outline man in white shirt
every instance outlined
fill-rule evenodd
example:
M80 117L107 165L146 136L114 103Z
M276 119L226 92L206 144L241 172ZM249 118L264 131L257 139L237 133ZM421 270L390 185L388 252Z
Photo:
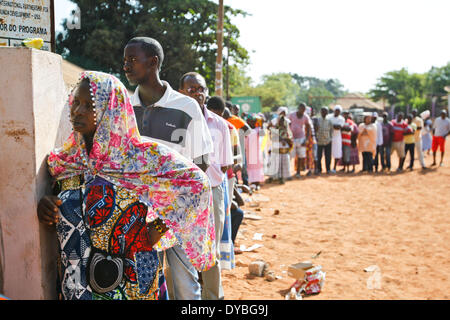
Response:
M227 122L221 117L210 111L206 106L206 98L208 95L208 90L205 79L199 74L194 72L190 72L182 76L180 80L180 92L195 99L198 103L199 109L204 115L214 143L214 151L210 156L210 165L206 171L211 183L213 194L213 203L215 222L217 257L220 258L220 246L225 220L225 196L229 197L225 192L224 183L228 183L225 179L225 174L232 165L233 161L230 133ZM221 270L219 261L217 261L214 267L202 273L203 286L202 287L202 298L206 300L223 300L224 296L221 280ZM222 103L225 108L225 101L219 97L211 97L208 101L208 105L215 103Z
M342 111L342 107L340 105L336 105L333 109L334 113L327 116L327 118L331 121L333 126L332 145L332 155L335 160L334 169L330 173L336 173L337 164L342 157L342 137L341 130L345 123L345 118L340 115Z
M382 152L383 144L383 138L382 125L378 118L378 114L377 112L373 112L372 117L372 122L376 127L377 131L376 140L376 152L374 160L374 166L375 172L378 172L378 163L382 164L384 162L381 158L383 154Z
M416 152L418 156L422 169L426 169L422 147L422 130L424 127L424 122L422 118L417 115L418 111L417 109L413 109L412 112L413 119L412 121L416 126L417 127L414 135L415 137L415 144Z
M124 72L130 84L138 86L131 100L135 111L138 127L141 135L166 145L176 150L199 166L202 170L206 171L208 167L208 155L214 150L212 139L205 120L199 109L196 101L172 89L167 82L160 80L159 75L164 56L162 47L155 39L140 36L129 41L124 50ZM201 289L198 279L198 273L189 261L185 252L180 246L176 245L165 252L171 275L172 287L168 286L169 292L175 300L201 300Z
M443 159L445 151L445 143L446 137L450 132L450 120L447 116L447 112L443 109L440 117L435 119L433 127L433 137L432 144L433 158L433 162L432 166L436 165L436 154L439 147L441 152L440 166L443 166Z

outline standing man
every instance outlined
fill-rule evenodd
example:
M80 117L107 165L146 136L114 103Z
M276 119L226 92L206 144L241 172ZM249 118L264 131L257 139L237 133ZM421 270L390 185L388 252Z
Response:
M345 123L345 119L340 115L342 111L342 107L340 105L336 105L333 110L334 112L333 114L328 116L329 119L333 125L332 146L332 155L335 160L334 165L334 169L330 172L336 173L337 164L342 157L342 139L341 130Z
M405 147L405 159L408 152L410 153L410 164L408 168L408 169L412 171L413 170L415 153L415 138L416 126L413 122L413 118L412 114L408 114L407 117L407 121L408 127L407 125L406 131L404 135Z
M423 151L422 134L422 130L424 127L424 121L421 117L417 115L418 111L415 108L412 112L413 119L412 122L417 126L416 131L414 135L415 143L415 147L417 155L423 170L427 169L425 164Z
M195 100L173 90L168 82L160 80L159 75L164 57L163 49L155 39L144 37L130 39L124 50L124 64L123 69L128 80L131 85L138 85L131 99L136 116L137 124L141 135L151 138L176 150L199 166L203 171L207 171L209 161L208 156L214 150L211 136L206 122ZM175 300L201 300L201 287L198 280L198 271L192 266L181 246L177 245L165 251L168 264L170 269L172 284L168 289Z
M374 166L375 172L378 172L378 164L380 161L380 165L383 162L378 160L380 159L381 160L382 155L381 151L383 146L383 138L382 125L380 121L378 121L378 114L377 112L373 112L372 117L372 122L376 127L377 131L376 144L376 152L374 160Z
M391 167L391 147L394 131L392 124L388 121L388 113L384 111L383 116L382 128L383 140L383 144L380 152L381 158L381 163L383 171L388 170L386 171L390 171Z
M440 118L436 118L434 123L433 130L432 150L433 152L433 166L436 165L436 154L439 147L441 154L440 166L443 166L443 159L445 151L445 141L446 137L450 132L450 120L447 116L447 112L443 109L440 114Z
M313 147L314 159L315 165L314 163L315 171L314 169L314 174L318 174L318 148L317 139L318 123L318 119L316 116L316 110L313 108L311 108L311 114L310 116L314 134L314 143Z
M180 92L194 99L198 102L198 106L205 118L213 140L214 150L210 157L210 165L206 172L210 180L213 194L213 206L215 222L217 256L218 260L215 266L208 270L202 273L203 286L202 291L202 299L207 300L224 300L224 295L221 280L221 269L219 261L220 257L220 245L225 222L225 197L228 197L224 183L228 183L225 179L225 174L229 168L233 165L233 159L230 134L227 123L223 118L211 111L206 106L206 99L208 91L205 79L200 74L193 72L189 72L182 76L180 80ZM211 97L207 103L214 109L225 109L225 101L219 97Z
M290 121L290 127L293 135L294 143L293 149L294 151L296 169L296 173L295 177L300 178L301 169L305 167L306 153L306 145L310 135L312 131L308 128L310 125L310 120L309 116L305 113L306 109L306 105L304 103L300 103L296 112L293 112L288 115Z
M328 118L328 107L321 107L321 115L317 119L317 123L318 125L316 133L317 143L318 147L317 156L317 172L320 174L322 171L322 154L326 155L325 156L326 171L328 175L330 173L331 157L332 140L333 128L332 122Z
M405 159L405 149L404 134L406 129L408 125L403 119L403 113L399 112L397 116L396 120L392 120L391 122L393 129L392 148L392 152L396 152L399 158L399 164L397 172L403 171L403 167Z

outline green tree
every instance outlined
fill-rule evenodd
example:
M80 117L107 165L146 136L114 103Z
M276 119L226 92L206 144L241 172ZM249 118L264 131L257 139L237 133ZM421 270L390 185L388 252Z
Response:
M431 101L432 97L437 97L436 106L439 108L445 108L448 102L445 99L447 93L444 88L450 85L450 61L446 66L440 67L432 67L426 75L425 80L425 89L427 96L427 104L431 106Z
M301 100L303 101L313 108L317 111L323 106L326 106L330 104L334 101L335 101L334 94L326 89L320 86L318 87L312 87L305 91L302 91Z
M178 88L178 81L182 74L191 71L197 71L204 76L209 86L210 90L214 91L217 19L218 6L214 1L204 0L171 0L159 1L155 0L141 1L118 0L113 2L108 2L96 0L70 0L79 6L81 13L81 30L68 30L66 20L63 24L65 31L57 35L57 52L61 54L68 60L78 64L85 68L95 69L111 73L120 76L124 80L122 69L123 48L130 39L136 36L149 36L158 40L164 48L165 58L161 73L161 78L168 81L173 88ZM231 17L241 15L246 16L246 12L225 6L224 36L228 41L231 56L235 64L244 66L248 64L249 58L248 51L239 44L239 29L231 23Z
M226 98L230 98L234 96L242 96L249 95L253 89L252 84L252 80L246 73L245 69L241 68L236 65L230 65L225 70L225 90L229 92L229 97Z
M292 74L293 79L297 82L301 89L300 97L297 99L306 103L312 107L317 110L324 105L328 105L333 102L336 98L344 96L347 92L342 85L338 79L326 79L326 80L308 76L303 76L296 74Z
M347 93L343 86L338 79L327 79L325 80L314 77L302 76L295 73L291 75L295 79L302 90L307 91L313 88L320 88L324 89L334 97L341 97Z
M391 105L395 104L397 110L406 111L408 107L410 108L416 108L422 110L426 108L425 89L424 85L425 83L425 75L416 73L410 74L404 67L401 70L388 72L380 78L374 88L369 91L369 95L372 100L377 101L384 99Z

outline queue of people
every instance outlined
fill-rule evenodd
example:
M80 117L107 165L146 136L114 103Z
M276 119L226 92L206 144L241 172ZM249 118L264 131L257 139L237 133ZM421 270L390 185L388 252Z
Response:
M68 97L67 106L73 131L63 146L51 151L47 161L50 174L53 179L53 194L46 195L39 201L37 215L40 222L56 230L59 246L58 273L58 291L61 299L70 300L116 299L179 300L213 300L224 299L221 270L234 268L234 255L241 252L234 246L237 233L244 216L241 193L257 191L268 175L269 181L291 180L291 156L295 158L295 177L300 178L303 170L309 175L322 173L322 156L324 156L326 173L335 173L339 165L353 173L362 153L363 172L383 170L391 170L391 152L397 152L402 171L407 152L411 158L409 169L413 169L415 151L424 169L423 152L432 149L435 166L437 148L441 151L441 166L450 123L444 110L432 125L428 119L421 119L415 111L404 120L401 112L390 122L385 112L380 123L377 114L367 114L359 127L352 119L350 113L337 105L331 114L324 106L317 117L313 110L302 102L294 113L281 106L274 119L267 119L264 114L240 114L239 106L215 96L210 97L205 78L195 71L180 75L178 92L167 82L159 78L165 52L157 40L140 36L130 40L124 47L123 70L129 83L137 88L132 96L116 77L102 72L88 71L82 73L79 82Z
M385 112L380 115L376 112L364 114L362 123L358 124L353 120L350 112L337 105L331 110L327 107L321 107L319 116L314 116L314 110L300 102L297 111L289 113L287 108L279 108L277 117L267 124L268 130L272 141L271 156L269 160L269 169L266 173L271 177L266 181L271 182L276 180L281 183L294 178L301 178L301 171L306 171L306 176L321 174L324 170L328 174L335 174L339 166L343 167L340 172L354 173L356 165L362 164L362 172L390 172L392 167L391 154L396 153L399 159L396 171L401 173L405 168L405 160L409 155L409 163L406 169L413 171L416 156L423 170L427 170L425 163L425 152L430 156L430 149L433 154L433 162L430 166L436 166L436 156L439 149L441 156L439 165L443 166L443 159L445 151L445 139L450 131L450 121L445 110L442 110L440 116L432 121L428 110L419 115L416 109L406 116L400 111L393 120L389 120L389 115ZM295 175L291 176L291 159L293 159ZM323 168L323 158L325 158L325 168Z

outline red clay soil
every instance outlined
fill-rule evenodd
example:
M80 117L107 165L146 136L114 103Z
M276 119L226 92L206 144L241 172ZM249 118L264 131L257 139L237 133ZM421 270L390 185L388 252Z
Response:
M443 167L435 167L424 172L416 159L414 172L406 171L402 173L354 174L341 174L304 177L287 182L283 186L276 183L264 185L243 208L262 217L262 221L245 219L236 240L237 246L259 244L264 246L256 251L236 255L236 268L230 271L224 270L222 274L226 299L235 300L282 300L295 280L287 275L288 265L308 260L317 265L321 265L326 274L323 290L320 294L303 298L313 300L350 299L450 299L450 155L448 151ZM248 263L261 259L271 264L270 269L282 278L272 282L249 274ZM263 233L262 241L252 240L254 233ZM379 271L371 272L363 271L370 266L377 266ZM397 169L398 159L393 155L393 168ZM428 166L433 162L430 154L425 160ZM450 138L445 147L450 151ZM280 214L274 215L275 210L279 210ZM378 276L379 282L373 281Z

